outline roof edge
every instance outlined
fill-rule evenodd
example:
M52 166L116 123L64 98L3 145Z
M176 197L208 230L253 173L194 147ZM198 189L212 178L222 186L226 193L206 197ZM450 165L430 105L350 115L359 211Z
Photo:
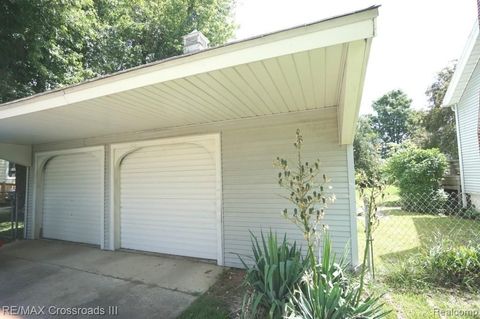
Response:
M131 75L134 76L136 72L146 72L146 69L154 69L168 63L182 63L181 59L196 58L200 59L207 54L211 54L215 51L219 55L225 52L233 51L237 47L249 44L254 47L258 41L264 41L268 40L275 41L275 38L286 34L307 29L313 28L312 32L318 31L314 27L320 27L331 22L340 21L349 17L359 16L358 21L369 19L375 19L378 15L378 9L381 5L374 5L363 9L327 18L313 22L259 35L244 39L227 43L223 45L188 54L179 55L146 64L141 65L113 73L86 80L75 84L58 88L0 104L0 113L3 109L15 107L41 100L53 98L66 99L65 95L73 91L88 87L99 83L94 83L107 80L116 77L120 78ZM351 23L351 21L347 21L343 24ZM329 29L328 24L325 29Z
M480 44L480 37L479 22L477 19L470 33L457 65L456 69L453 75L449 86L442 102L442 107L449 107L454 105L458 103L464 92L466 88L466 85L461 85L461 80L466 78L467 82L470 78L473 72L474 67L472 70L466 70L466 66L471 63L477 64L480 56L475 56L473 55L475 47Z

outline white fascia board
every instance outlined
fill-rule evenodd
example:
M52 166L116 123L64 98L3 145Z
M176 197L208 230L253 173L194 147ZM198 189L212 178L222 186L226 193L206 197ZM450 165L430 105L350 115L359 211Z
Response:
M325 21L310 25L236 43L186 56L171 59L121 72L104 78L89 81L57 91L46 93L0 105L0 119L46 110L138 88L159 83L226 68L285 55L373 37L375 32L375 19L378 14L378 8L373 8L362 12Z
M346 60L346 64L343 78L343 82L338 111L338 120L339 144L352 144L354 138L363 90L365 75L371 44L371 38L354 42L349 44Z
M0 143L0 159L6 160L25 166L31 166L31 162L32 158L31 156L32 152L32 148L31 145L24 145L10 144Z
M458 62L450 83L442 103L443 107L448 107L457 104L461 98L469 80L478 61L480 52L476 52L475 48L479 48L479 23L476 21L467 41L461 56ZM474 67L467 67L472 65Z

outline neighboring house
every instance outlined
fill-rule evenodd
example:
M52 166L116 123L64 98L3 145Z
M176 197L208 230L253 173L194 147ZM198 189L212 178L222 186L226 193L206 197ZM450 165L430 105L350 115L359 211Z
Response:
M7 184L11 184L15 183L15 175L14 164L8 161L2 160L0 158L0 184L5 183Z
M330 176L337 201L327 209L325 222L329 226L335 249L339 254L348 245L353 265L358 263L353 154L352 145L359 109L370 46L375 33L376 6L361 11L156 62L76 85L0 105L0 156L29 167L26 222L26 237L32 239L41 237L93 244L109 250L122 248L216 260L219 265L241 266L236 254L251 254L250 230L259 233L261 229L288 233L289 239L303 241L302 235L296 227L282 218L281 212L289 204L281 195L285 193L277 184L277 171L272 165L276 156L295 158L293 144L296 129L301 128L305 141L305 158L310 161L320 157L325 173ZM191 33L186 40L186 53L205 44L202 34Z
M472 203L478 208L480 208L480 66L479 62L480 58L480 48L479 23L477 20L469 37L465 48L461 57L458 62L457 67L443 101L443 105L454 109L456 116L456 122L459 151L459 158L462 188L464 192L464 205L468 204L465 194L469 194Z

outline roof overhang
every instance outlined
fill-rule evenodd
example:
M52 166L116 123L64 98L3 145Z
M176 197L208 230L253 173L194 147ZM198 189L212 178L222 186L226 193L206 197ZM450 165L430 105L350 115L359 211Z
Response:
M445 106L452 106L458 104L477 65L480 58L480 49L479 26L479 22L476 21L468 39L462 54L459 60L446 93L445 94L442 105Z
M282 31L269 34L188 55L168 59L124 71L69 87L40 94L0 105L0 142L14 144L39 144L144 130L176 127L318 109L337 106L339 144L352 144L359 108L371 40L375 34L375 20L378 14L378 7L372 7L361 11Z

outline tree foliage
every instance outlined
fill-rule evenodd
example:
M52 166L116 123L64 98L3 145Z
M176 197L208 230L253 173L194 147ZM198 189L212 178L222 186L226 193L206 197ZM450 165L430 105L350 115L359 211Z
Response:
M65 0L61 1L47 0L28 1L24 0L5 0L0 3L0 91L0 102L4 102L84 80L180 54L182 50L182 36L197 28L209 38L211 45L223 44L232 36L234 29L231 17L234 4L233 0L157 0L153 1L141 0Z
M443 153L448 155L452 158L458 158L458 152L456 132L455 114L453 110L447 107L442 107L442 102L449 84L454 72L455 66L448 66L438 72L434 83L430 86L426 92L426 94L430 103L429 108L424 117L423 121L423 125L425 129L425 135L420 144L425 148L439 148Z
M381 165L381 144L382 142L377 132L374 130L371 115L366 115L364 116L360 116L357 125L356 135L353 143L355 168L357 173L361 173L366 176L371 176L376 175L376 171L378 171Z
M401 90L394 90L387 93L373 103L372 107L376 114L372 118L373 127L378 133L383 145L383 155L386 155L390 143L391 144L400 144L411 136L413 127L412 122L412 115L411 104L412 100Z
M438 108L442 107L443 100L447 90L450 82L455 70L456 65L454 64L444 68L437 73L435 80L430 86L425 93L427 96L430 103L430 107L434 108Z

